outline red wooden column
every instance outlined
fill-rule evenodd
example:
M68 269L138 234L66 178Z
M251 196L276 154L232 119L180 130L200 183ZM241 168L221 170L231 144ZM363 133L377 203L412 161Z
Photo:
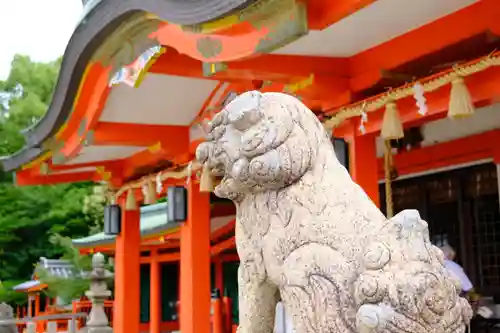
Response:
M210 308L211 304L210 287L210 204L209 193L203 193L199 191L199 185L191 181L187 187L188 191L188 220L181 226L180 267L180 331L183 333L210 333Z
M150 276L150 333L161 333L161 288L160 263L158 259L158 254L156 250L151 250Z
M497 177L498 189L499 201L500 203L500 147L497 145L493 145L493 157L497 172ZM500 138L500 131L499 131L495 133L495 139L492 141L499 142Z
M34 311L35 313L35 317L39 315L40 309L40 294L38 291L35 295L35 307Z
M214 258L215 280L215 284L214 284L217 289L219 289L221 295L221 299L224 293L223 269L223 265L222 260L219 258L221 257L218 257Z
M363 189L377 206L380 206L378 179L378 160L377 162L375 135L371 134L361 135L354 121L350 135L345 138L349 145L349 169L351 176L355 182L363 188Z
M122 215L121 232L116 239L115 268L115 294L114 309L113 328L115 333L139 333L140 317L140 212L139 208L132 210L125 210L125 199L120 202L122 209Z

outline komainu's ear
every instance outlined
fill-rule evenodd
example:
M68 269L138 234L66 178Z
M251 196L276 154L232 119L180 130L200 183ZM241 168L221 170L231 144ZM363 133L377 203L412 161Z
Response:
M244 131L248 129L261 120L263 116L260 110L260 106L262 94L257 91L251 91L243 94L239 96L234 100L226 106L225 110L227 111L229 123L231 123L236 129L240 131Z

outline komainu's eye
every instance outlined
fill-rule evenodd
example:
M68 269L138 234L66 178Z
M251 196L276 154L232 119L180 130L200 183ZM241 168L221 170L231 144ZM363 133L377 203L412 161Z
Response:
M262 125L254 127L244 133L241 139L242 145L242 149L247 152L251 152L255 150L262 144L265 137L268 131L268 128L262 124Z

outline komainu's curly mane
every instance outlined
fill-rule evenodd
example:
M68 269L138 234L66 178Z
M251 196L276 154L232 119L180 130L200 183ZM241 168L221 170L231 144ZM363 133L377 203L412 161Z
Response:
M416 211L404 211L388 221L359 186L352 181L348 173L335 156L330 139L313 113L294 97L279 93L248 92L238 97L213 119L207 140L197 149L197 159L224 178L215 190L216 195L233 200L237 207L236 241L241 262L239 274L240 300L240 333L272 332L275 303L281 298L292 317L297 332L352 332L362 330L400 333L407 332L462 332L470 317L470 308L465 300L458 297L457 288L443 266L441 252L430 244L426 224Z

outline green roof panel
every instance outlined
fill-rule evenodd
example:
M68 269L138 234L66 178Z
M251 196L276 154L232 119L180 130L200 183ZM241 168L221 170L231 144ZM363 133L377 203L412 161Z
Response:
M158 204L142 207L141 208L140 232L142 237L164 232L180 226L178 223L169 223L167 219L167 203L158 203ZM100 233L77 239L73 239L72 242L75 247L83 247L100 245L113 243L115 239L115 236L106 235L102 232Z

